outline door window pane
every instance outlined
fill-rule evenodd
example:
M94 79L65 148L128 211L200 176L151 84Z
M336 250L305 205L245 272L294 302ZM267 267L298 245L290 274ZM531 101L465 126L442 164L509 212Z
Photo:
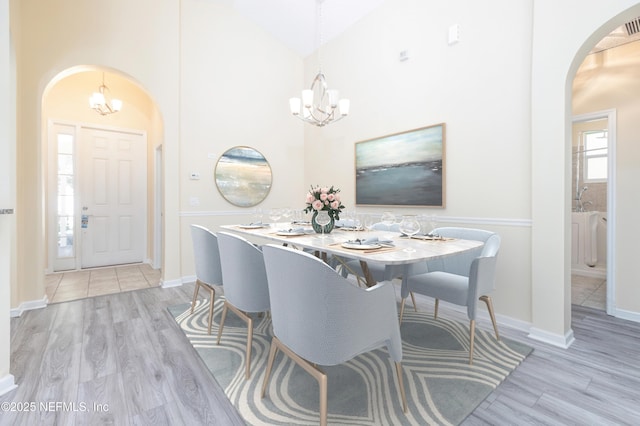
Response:
M57 245L58 248L57 253L58 258L75 257L74 240L74 206L75 202L74 195L75 176L74 178L73 136L66 134L57 134L58 159L57 166L57 179L58 183L57 194L57 209L58 219L57 236L58 240Z

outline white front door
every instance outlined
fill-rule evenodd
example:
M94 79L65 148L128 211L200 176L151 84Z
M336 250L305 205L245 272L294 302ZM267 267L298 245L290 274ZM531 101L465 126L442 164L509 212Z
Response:
M146 138L144 134L127 133L90 128L82 128L79 136L80 168L80 188L82 253L81 268L140 262L144 260L146 245L147 213Z

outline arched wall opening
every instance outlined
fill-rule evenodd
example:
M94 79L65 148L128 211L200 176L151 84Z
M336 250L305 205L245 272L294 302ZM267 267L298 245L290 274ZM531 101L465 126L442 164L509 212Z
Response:
M593 46L615 28L640 15L640 4L634 0L615 5L591 2L580 10L580 19L572 21L572 30L560 37L548 28L561 28L565 23L566 17L576 13L575 4L564 4L560 6L555 1L534 2L534 36L532 48L532 122L532 238L532 325L529 337L566 348L574 341L571 325L571 183L572 83L578 68ZM618 257L615 266L619 277L622 269L630 270L633 262L627 265ZM617 238L616 246L619 255L621 246L628 251L634 246ZM634 290L628 290L624 299L626 303L633 303ZM621 300L621 281L617 279L617 300ZM638 306L629 305L625 310L639 312ZM623 195L618 191L618 201ZM622 225L618 219L619 230Z
M634 289L637 274L629 248L633 247L640 235L640 227L636 223L638 205L634 203L635 186L639 177L640 151L637 147L635 136L639 130L636 121L637 114L640 109L640 103L634 95L625 96L624 92L637 93L637 87L634 83L640 64L636 59L638 50L637 41L602 52L593 54L588 65L589 73L580 77L581 87L576 93L574 81L579 70L592 49L602 38L600 34L604 32L608 34L619 26L636 19L640 16L640 5L636 5L611 18L594 31L593 35L584 42L572 62L568 73L567 88L572 94L566 101L575 114L587 114L606 109L613 112L615 122L609 127L614 127L615 149L610 152L611 158L609 164L615 167L609 172L611 180L609 184L607 222L607 297L606 310L609 315L640 322L639 306L630 301L638 300L638 290ZM576 94L580 95L578 105L574 97ZM585 105L590 105L590 111L585 110ZM566 168L571 169L570 158ZM567 142L571 147L571 138ZM584 101L589 96L590 102ZM571 121L566 125L571 128Z
M162 144L164 131L161 116L154 100L146 89L130 75L116 69L99 66L80 65L65 69L54 76L43 90L41 116L41 155L43 208L45 272L57 270L53 261L58 242L57 238L56 205L60 202L53 198L47 184L56 175L52 171L56 164L56 153L52 151L52 128L61 125L71 129L89 128L143 135L146 143L143 161L138 167L145 170L144 200L145 210L143 215L145 222L143 262L149 263L159 269L162 263L161 252L156 246L161 240L162 227L157 223L161 216L157 210L162 208L157 201L160 189L158 183L162 178L162 166L156 153ZM111 114L101 115L89 107L89 98L103 83L107 86L112 97L122 100L123 106L121 111ZM80 236L82 211L78 203L74 212L75 232L76 236ZM80 269L82 262L73 263L73 269ZM68 242L74 243L71 237ZM74 256L80 255L75 251ZM61 244L68 244L65 240Z

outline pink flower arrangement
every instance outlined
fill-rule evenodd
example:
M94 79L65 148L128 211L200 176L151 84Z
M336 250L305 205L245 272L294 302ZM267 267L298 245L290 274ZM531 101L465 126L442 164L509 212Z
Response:
M324 210L328 211L329 216L335 220L339 220L339 213L345 208L340 201L340 189L334 188L332 185L330 188L317 186L310 189L306 196L306 201L307 205L304 211L306 213Z

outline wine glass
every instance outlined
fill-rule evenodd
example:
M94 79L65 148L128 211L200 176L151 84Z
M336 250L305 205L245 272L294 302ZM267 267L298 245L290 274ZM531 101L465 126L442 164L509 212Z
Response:
M436 232L433 231L437 228L437 217L435 214L431 214L430 216L429 214L429 224L430 228L429 235L432 236L436 237L438 236Z
M293 217L293 212L291 208L283 208L281 213L283 221L287 223L291 222Z
M404 215L400 224L399 229L402 233L410 238L414 235L420 231L420 225L415 215ZM413 252L416 250L412 247L408 247L403 250L406 252Z
M324 234L325 226L329 224L331 220L327 211L325 210L320 210L314 219L317 224L320 225L321 229L321 240L322 238L324 244L325 235Z
M395 223L395 215L390 211L386 211L382 213L381 222L384 224L389 228Z
M282 214L281 210L277 208L271 208L269 211L269 218L271 219L273 227L275 228L277 227L277 223L280 219Z
M254 220L253 224L258 225L262 225L263 217L263 212L262 208L258 207L257 207L254 212Z
M362 219L362 224L366 230L370 233L373 229L375 223L374 216L370 214L365 214Z

